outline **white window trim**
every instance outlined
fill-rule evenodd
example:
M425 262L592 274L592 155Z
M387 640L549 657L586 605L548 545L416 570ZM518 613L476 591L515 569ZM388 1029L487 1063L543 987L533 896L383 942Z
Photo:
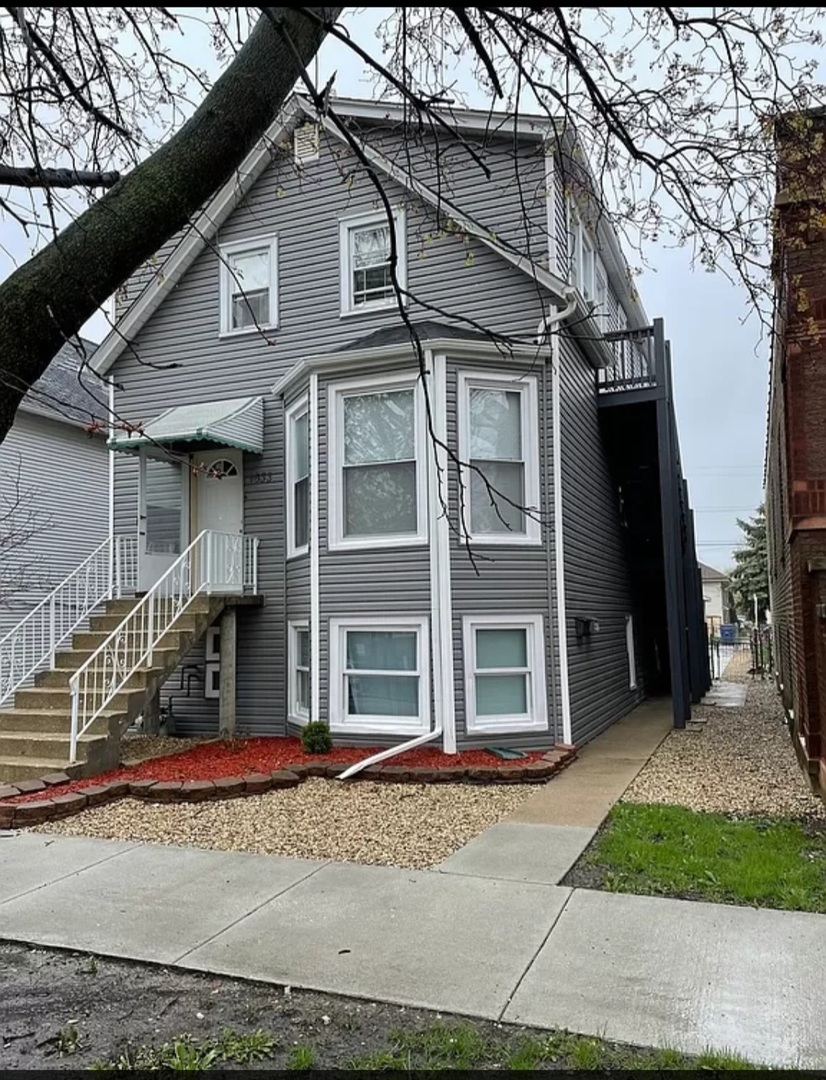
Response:
M298 693L297 662L299 654L298 647L298 631L310 632L309 620L288 622L288 718L290 722L302 726L308 723L310 718L309 710L302 710L298 705ZM312 651L311 653L308 674L312 680Z
M472 615L463 617L463 648L466 716L465 725L467 733L500 733L548 730L544 623L542 615L499 614L495 615ZM527 651L529 667L529 712L527 716L491 716L477 717L475 686L476 664L476 632L478 628L491 629L525 629L527 633Z
M351 380L331 382L328 387L327 416L328 482L327 550L348 550L374 548L393 548L426 544L428 539L427 504L426 433L424 410L418 376L407 372L393 375L367 376ZM417 529L415 533L374 536L344 537L343 532L343 486L342 479L343 457L343 402L345 397L401 389L414 389L414 438L417 512Z
M295 527L295 483L293 475L293 469L295 454L295 439L294 426L296 421L306 414L308 418L308 431L309 429L310 415L309 394L305 394L285 410L285 456L286 506L285 516L287 535L287 559L307 554L309 547L309 543L298 547L294 545ZM308 445L308 468L310 468L310 454ZM314 482L310 472L310 486ZM310 441L314 437L310 431Z
M387 224L387 213L383 209L377 212L362 213L340 219L340 269L341 317L349 317L397 306L398 301L396 295L387 298L358 305L353 305L350 234L353 229L375 224ZM403 289L407 288L406 216L403 208L393 208L393 215L398 259L396 273L399 285ZM402 297L403 302L406 306L406 297Z
M521 420L525 485L525 506L533 508L535 513L540 513L540 463L538 405L538 385L536 376L515 376L511 374L480 371L458 371L458 444L460 461L470 463L470 419L469 412L470 388L485 388L520 392L522 396L522 409ZM470 487L470 469L464 467L461 479L464 486L464 521L459 522L463 537L475 544L498 546L538 545L542 544L541 523L533 516L525 514L525 533L473 534L471 524Z
M637 688L637 678L633 615L625 615L626 629L626 645L628 658L629 674L629 689L633 690Z
M370 616L372 617L331 618L329 622L329 724L332 732L367 734L395 734L412 736L425 733L430 730L430 668L429 625L427 616ZM346 659L346 631L367 629L391 632L417 630L417 655L419 686L419 717L401 717L397 716L348 719L346 708L345 679Z
M277 236L254 237L221 245L219 249L220 265L220 330L219 337L236 337L257 333L263 329L276 329L278 325L278 265ZM263 325L233 329L231 325L231 306L232 288L235 283L227 263L229 257L240 252L269 248L270 266L270 301L269 320Z
M220 625L209 626L206 632L205 643L205 662L220 662L220 647L216 645L216 640L220 643Z
M216 699L220 698L220 665L216 662L210 661L205 664L205 672L204 695L205 699Z

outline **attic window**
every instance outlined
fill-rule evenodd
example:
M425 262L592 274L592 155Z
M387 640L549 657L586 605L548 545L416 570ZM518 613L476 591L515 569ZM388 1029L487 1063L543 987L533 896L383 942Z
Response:
M293 137L294 149L294 159L296 164L302 165L310 161L317 160L319 156L319 126L311 122L307 122L295 128Z

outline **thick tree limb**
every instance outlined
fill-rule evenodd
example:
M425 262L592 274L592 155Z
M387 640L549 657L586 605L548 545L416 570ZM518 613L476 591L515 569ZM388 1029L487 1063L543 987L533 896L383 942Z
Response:
M8 434L25 387L36 382L62 344L82 326L127 277L174 235L233 173L276 116L299 75L300 66L310 62L342 8L307 9L270 8L267 17L261 17L243 47L188 122L172 138L113 187L53 241L0 285L0 355L9 378L0 388L0 441ZM287 27L296 52L287 47L277 29L278 21Z
M60 168L17 167L0 164L0 185L29 188L51 188L98 187L109 188L115 185L121 177L119 172L115 171L104 172L91 170L79 170Z

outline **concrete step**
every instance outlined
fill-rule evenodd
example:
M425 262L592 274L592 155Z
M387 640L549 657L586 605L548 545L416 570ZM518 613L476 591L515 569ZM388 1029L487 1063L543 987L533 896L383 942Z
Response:
M96 614L89 619L89 632L104 632L109 635L120 626L123 621L124 616L117 614ZM205 616L197 612L186 611L172 623L177 630L192 632L197 630L200 622Z
M105 601L104 605L106 614L111 615L120 614L122 618L136 606L143 597L125 597L120 599ZM208 595L199 595L192 600L186 609L196 613L205 614L209 612L214 601Z
M15 694L15 708L24 709L36 709L42 711L60 710L65 712L71 710L71 696L68 686L64 688L37 687L30 689L18 690ZM132 690L122 690L107 703L107 710L115 712L128 712L135 704L137 699L143 698L145 691L138 689Z
M7 783L13 783L17 780L28 779L36 779L49 774L59 772L65 772L71 777L79 777L83 775L85 763L79 762L69 765L68 752L64 758L8 758L0 757L0 782Z
M69 688L71 677L76 674L76 669L59 667L49 671L40 672L36 675L34 680L36 688ZM127 689L145 689L151 680L164 674L165 668L161 666L154 666L150 668L140 668L131 675L126 686Z
M87 631L74 634L72 640L72 650L87 650L89 655L103 645L109 636L109 632L100 631L91 633ZM195 638L196 632L191 630L187 631L169 630L158 641L158 648L173 648L177 649L188 648Z
M34 731L22 732L3 732L0 736L0 755L5 761L20 758L29 759L69 759L69 734L47 733ZM96 752L102 750L107 740L108 735L92 734L87 733L78 738L78 757L83 763Z
M93 649L72 649L58 652L55 657L55 664L58 669L69 669L73 671L80 667L92 655ZM159 668L165 670L173 670L178 662L178 650L174 648L158 647L153 652L153 663Z
M46 733L54 733L68 738L71 727L71 713L67 710L8 709L0 711L0 738L7 733L31 731ZM104 735L119 728L126 720L126 714L107 711L96 718L89 729L89 733Z

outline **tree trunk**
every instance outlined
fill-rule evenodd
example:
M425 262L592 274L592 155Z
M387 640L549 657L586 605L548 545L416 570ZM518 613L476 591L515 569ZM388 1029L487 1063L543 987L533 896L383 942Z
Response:
M62 344L78 331L115 290L147 259L175 234L229 177L273 121L299 75L299 61L279 31L285 29L304 66L312 59L341 8L314 8L315 18L295 8L272 8L257 23L245 44L189 121L174 136L124 178L0 286L0 443L6 437L24 393L41 376Z

